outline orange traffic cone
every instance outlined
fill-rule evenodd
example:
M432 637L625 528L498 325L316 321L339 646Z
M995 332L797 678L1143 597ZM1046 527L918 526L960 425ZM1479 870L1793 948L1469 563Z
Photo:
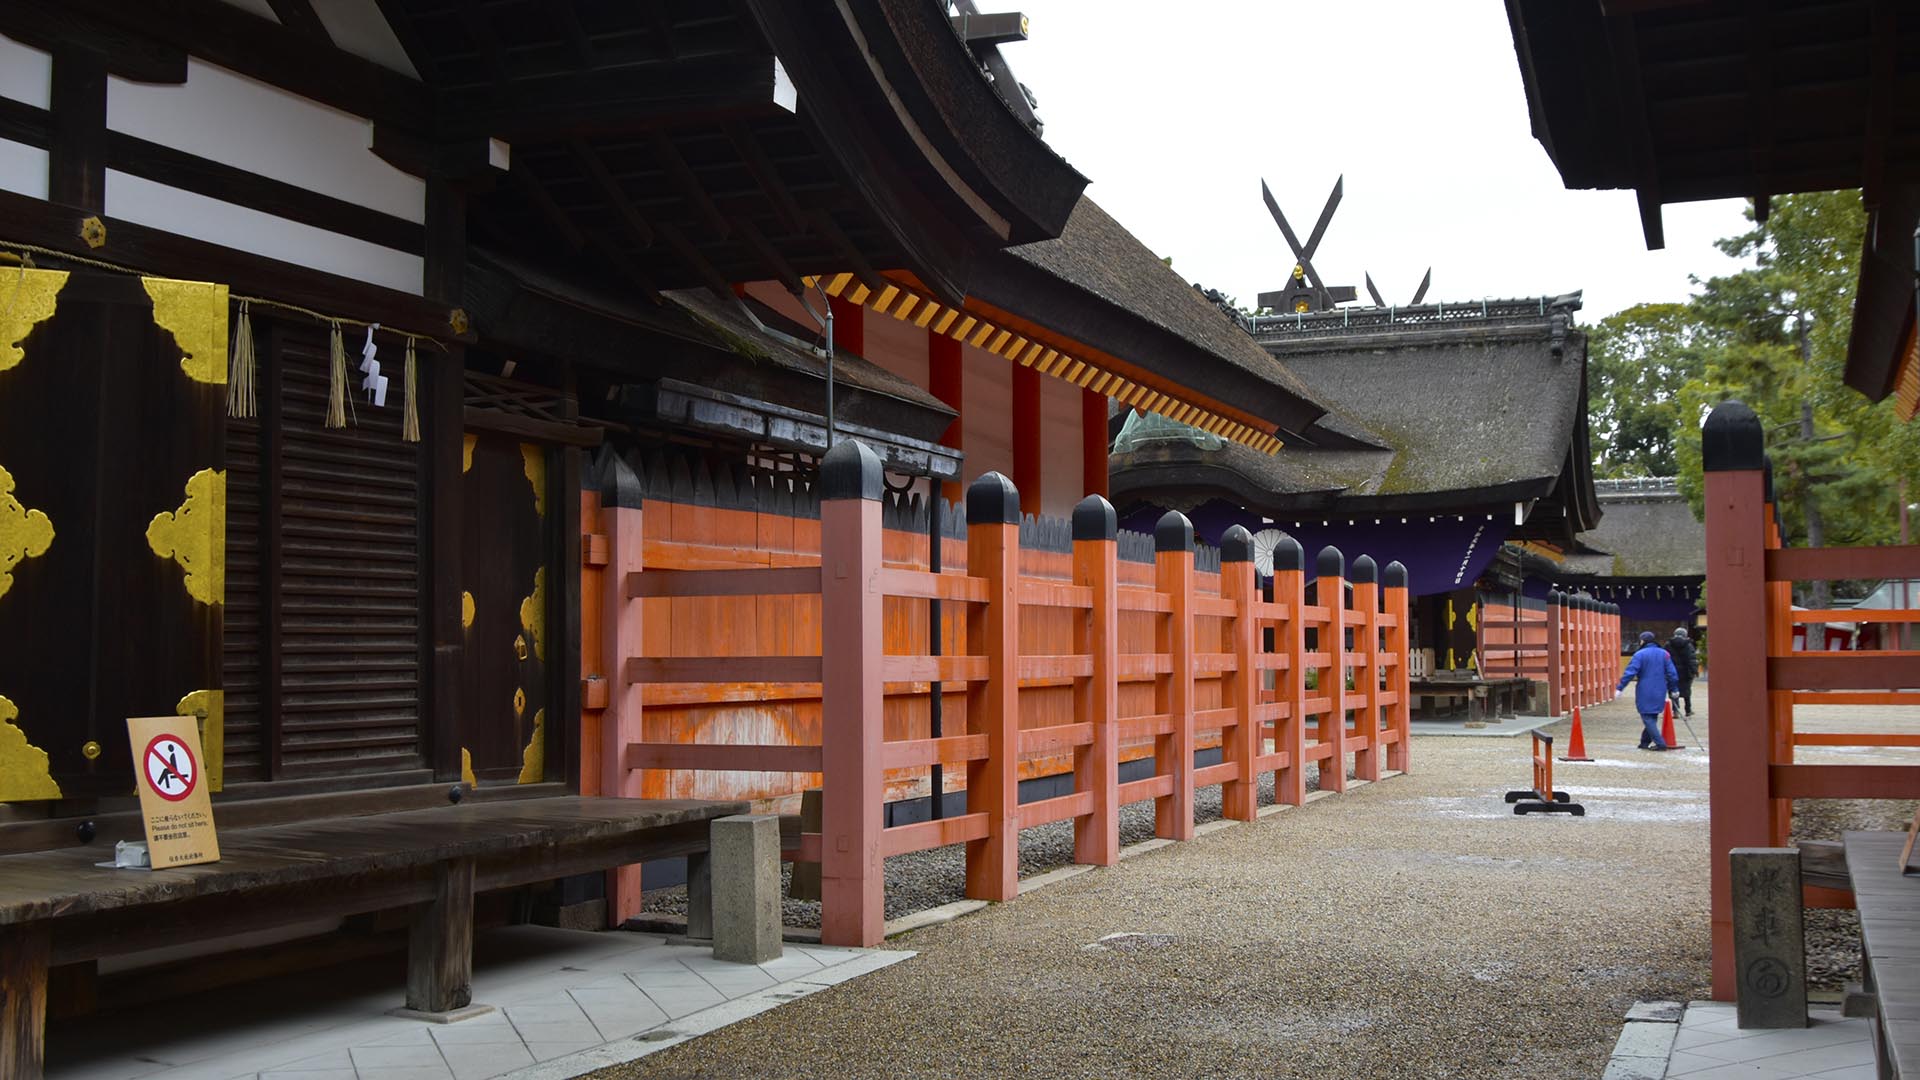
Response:
M1592 758L1588 756L1584 746L1584 737L1580 710L1577 706L1573 709L1571 730L1568 743L1568 755L1559 759L1568 762L1592 762Z
M1672 703L1670 697L1665 703L1663 708L1662 731L1662 740L1669 750L1684 749L1682 745L1678 743L1674 725L1674 719Z

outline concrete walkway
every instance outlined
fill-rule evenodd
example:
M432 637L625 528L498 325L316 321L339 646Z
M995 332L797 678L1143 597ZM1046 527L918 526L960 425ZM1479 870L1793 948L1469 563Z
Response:
M1733 1004L1697 1000L1681 1010L1675 1002L1638 1004L1631 1013L1601 1080L1873 1080L1876 1075L1871 1030L1866 1019L1847 1019L1834 1009L1811 1009L1808 1027L1796 1029L1739 1029Z
M913 960L603 1075L610 1077L1067 1077L1184 1076L1481 1078L1598 1077L1605 1068L1627 1007L1637 1000L1702 998L1707 992L1706 756L1698 748L1658 755L1634 750L1639 724L1626 705L1610 704L1586 712L1587 744L1597 763L1559 766L1559 783L1587 805L1588 817L1514 816L1500 793L1528 785L1529 739L1414 738L1413 773L1144 854L891 942L918 952ZM1710 739L1704 714L1693 725Z
M403 988L381 963L351 965L178 998L160 1007L87 1017L51 1028L47 1075L53 1080L481 1080L505 1075L527 1080L558 1080L655 1052L906 958L908 952L787 946L781 959L757 966L717 961L709 948L670 944L659 936L629 933L588 933L521 925L478 935L473 1000L496 1011L446 1026L386 1015L403 997Z

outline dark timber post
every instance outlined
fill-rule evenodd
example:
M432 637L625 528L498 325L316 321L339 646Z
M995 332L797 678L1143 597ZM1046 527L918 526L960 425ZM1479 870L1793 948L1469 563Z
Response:
M446 1014L471 1005L474 870L472 859L458 859L435 866L436 897L413 911L410 927L406 1000L406 1008L419 1013Z

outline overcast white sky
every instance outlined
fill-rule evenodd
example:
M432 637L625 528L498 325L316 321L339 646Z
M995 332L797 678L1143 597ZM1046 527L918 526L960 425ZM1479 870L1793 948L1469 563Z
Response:
M1303 243L1337 176L1346 177L1344 200L1313 262L1330 285L1354 284L1365 302L1362 271L1370 271L1388 303L1406 303L1429 263L1435 272L1429 302L1585 291L1584 324L1641 301L1685 298L1689 272L1706 278L1737 266L1710 245L1747 227L1738 201L1667 206L1665 251L1646 251L1631 191L1567 191L1531 129L1505 8L1494 0L981 0L982 10L1020 10L1030 16L1031 40L1002 48L1016 75L1036 95L1048 143L1093 180L1089 194L1185 277L1254 304L1257 292L1281 288L1294 260L1260 200L1259 183L1265 177Z

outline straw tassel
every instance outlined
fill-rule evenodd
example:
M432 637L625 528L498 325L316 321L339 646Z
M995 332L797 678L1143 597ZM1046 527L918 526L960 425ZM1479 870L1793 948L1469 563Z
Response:
M415 339L410 335L406 340L404 372L404 400L402 440L406 442L415 443L420 442L420 431L417 398L417 368Z
M325 424L326 428L343 428L347 426L346 413L346 364L341 325L337 320L331 323L330 346L330 381L328 403Z
M234 328L228 384L227 412L231 418L255 418L257 414L256 382L257 364L255 344L250 322L250 303L242 299L239 304L238 317Z

